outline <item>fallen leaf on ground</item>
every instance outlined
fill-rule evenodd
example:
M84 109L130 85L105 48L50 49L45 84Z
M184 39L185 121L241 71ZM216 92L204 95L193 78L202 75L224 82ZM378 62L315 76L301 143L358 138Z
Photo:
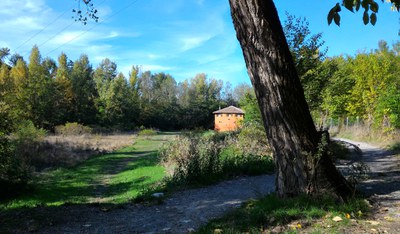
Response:
M337 216L332 219L332 220L336 222L339 222L343 220L341 217Z
M394 219L392 217L386 216L383 218L388 221L394 221Z
M367 221L366 222L374 226L381 224L377 221L369 220Z

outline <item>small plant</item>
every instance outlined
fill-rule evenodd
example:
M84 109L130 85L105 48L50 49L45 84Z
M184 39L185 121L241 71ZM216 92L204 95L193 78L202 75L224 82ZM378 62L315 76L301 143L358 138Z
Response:
M141 129L138 134L140 136L145 136L147 137L157 135L157 131L154 129L147 129L143 128L145 129Z
M335 159L346 159L350 156L350 152L348 148L342 142L338 141L331 141L328 146L328 151L332 158Z
M400 153L400 142L398 142L393 144L388 148L391 150L395 152L396 153Z
M92 129L89 127L75 122L71 123L68 123L68 122L64 125L56 126L55 131L56 134L68 136L71 135L79 135L90 134L92 133Z

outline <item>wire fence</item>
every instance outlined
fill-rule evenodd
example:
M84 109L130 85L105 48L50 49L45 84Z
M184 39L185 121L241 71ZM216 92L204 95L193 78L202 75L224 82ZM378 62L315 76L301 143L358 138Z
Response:
M365 127L366 125L363 120L359 117L340 117L336 118L325 118L321 119L318 123L318 128L323 129L343 128L356 127Z

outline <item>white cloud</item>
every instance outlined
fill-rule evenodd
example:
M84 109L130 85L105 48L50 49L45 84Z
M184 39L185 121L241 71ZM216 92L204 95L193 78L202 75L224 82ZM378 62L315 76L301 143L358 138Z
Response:
M10 33L11 32L20 32L32 30L39 30L43 27L42 22L43 21L39 18L27 16L19 16L21 17L16 17L11 20L6 20L2 22L2 26L0 26L1 29Z
M121 35L117 32L115 31L113 31L109 33L106 38L115 38Z
M144 71L148 71L146 70L153 71L169 71L174 70L174 68L169 66L165 66L152 64L143 64L145 65L140 65L140 66L143 70Z
M165 56L163 55L156 54L150 53L149 55L148 53L146 57L149 59L153 60L158 59L165 58Z
M49 9L45 4L44 0L21 0L17 1L13 0L1 0L0 3L0 14L12 16L23 14L40 13L44 14L42 13L45 11L49 10Z
M78 42L83 40L84 39L83 34L86 31L70 31L68 32L64 32L58 35L53 39L50 41L54 44L62 45L63 44L68 43L73 41L75 45ZM86 37L91 36L87 34L84 36Z
M208 41L211 37L212 36L200 36L194 37L196 36L191 36L189 37L185 37L180 39L181 43L183 44L181 50L181 51L185 51L190 50L194 48L196 48L200 46L204 43Z
M27 0L23 1L19 1L19 4L22 4L23 6L24 11L28 10L29 11L35 13L42 12L44 7L45 8L46 8L43 0Z

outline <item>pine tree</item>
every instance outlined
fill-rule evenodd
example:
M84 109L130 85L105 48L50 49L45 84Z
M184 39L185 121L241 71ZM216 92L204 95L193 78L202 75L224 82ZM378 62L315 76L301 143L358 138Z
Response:
M92 72L92 67L89 62L87 55L81 55L80 60L75 61L72 69L71 76L73 94L73 98L72 102L73 106L73 110L72 115L73 121L78 122L84 124L92 124L96 122L96 109L94 103L97 93L95 87L95 83L93 79Z
M72 116L71 114L72 110L72 102L74 94L72 89L71 72L69 66L68 68L67 55L63 53L58 57L58 66L56 74L55 84L56 88L56 96L57 94L56 103L57 111L58 115L57 120L58 118L58 124L62 124L66 122L72 122Z

